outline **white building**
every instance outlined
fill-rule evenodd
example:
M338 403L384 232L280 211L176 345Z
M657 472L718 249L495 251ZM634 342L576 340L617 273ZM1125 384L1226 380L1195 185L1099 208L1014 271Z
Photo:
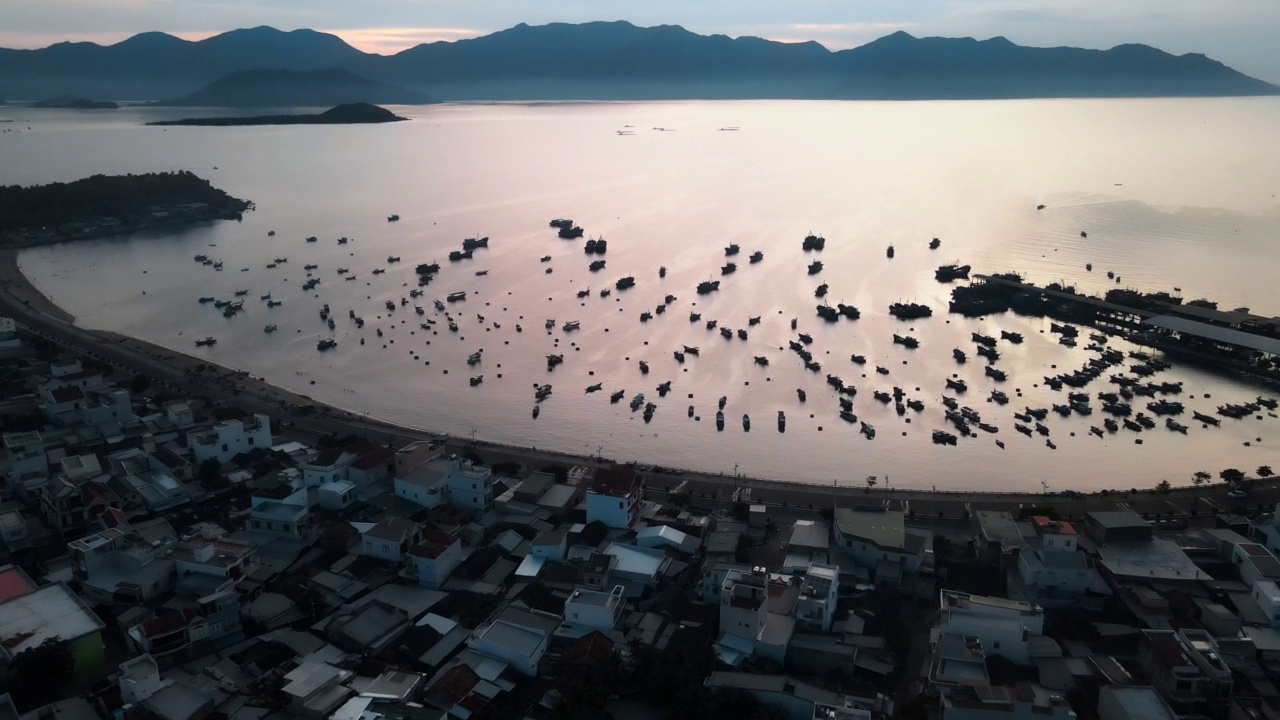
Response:
M1251 596L1266 615L1269 620L1270 626L1274 628L1280 628L1280 585L1271 580L1259 580L1253 583L1251 590Z
M1280 563L1265 546L1257 543L1238 543L1233 546L1231 552L1231 561L1239 570L1242 582L1250 586L1260 580L1280 580Z
M884 503L869 505L860 505L849 508L835 508L833 533L836 547L855 562L856 566L872 573L872 577L882 574L892 576L892 570L896 569L898 574L919 572L925 559L928 542L927 537L907 531L905 527L905 511L891 509ZM885 565L896 566L887 572L881 572Z
M436 458L418 465L394 478L394 492L398 496L423 507L430 508L445 504L449 501L449 460Z
M1009 594L1011 598L1025 601L1045 607L1064 607L1074 605L1099 606L1105 596L1110 594L1110 590L1090 560L1077 546L1077 532L1070 522L1051 520L1044 516L1034 516L1031 520L1038 536L1018 554L1016 572L1010 577Z
M191 441L192 452L197 464L213 458L223 465L238 454L251 451L256 448L266 449L271 447L272 441L270 420L267 415L257 414L252 422L247 424L239 420L228 420L216 423L210 431L196 436Z
M838 600L839 582L839 567L814 563L809 567L802 580L796 612L797 629L830 632L834 622Z
M341 511L355 503L358 498L356 484L346 480L337 480L320 486L318 490L317 503L323 509L335 511Z
M586 516L588 522L598 521L612 528L629 528L634 524L639 514L642 492L641 479L630 466L616 465L597 471L591 487L586 494Z
M420 587L435 589L439 588L449 576L462 562L462 541L457 537L440 531L430 530L422 533L421 541L409 548L408 556Z
M475 465L470 460L451 457L448 464L447 481L450 505L468 510L477 515L492 509L494 501L492 471L488 468Z
M576 589L566 601L563 618L565 624L571 630L569 634L576 637L595 631L608 634L618 627L625 609L624 589L620 586L616 586L608 593L584 589Z
M156 519L130 527L110 528L68 543L67 547L73 568L73 576L79 585L82 596L96 604L141 604L171 590L176 580L176 565L172 557L178 539L169 523L163 519Z
M1017 664L1025 665L1031 661L1031 638L1043 635L1044 610L1029 603L944 590L941 594L941 615L938 628L939 635L953 635L979 639L986 653L1000 655Z
M412 546L421 541L422 529L420 525L409 520L392 516L388 516L362 534L360 554L389 562L399 563Z
M206 534L197 534L179 541L173 556L176 566L177 578L179 582L192 577L202 578L214 592L222 592L231 590L256 567L257 547L254 543Z
M310 507L307 488L296 488L285 482L275 487L259 489L252 496L248 526L253 531L270 533L284 537L303 538L309 525Z
M549 618L509 606L493 621L478 628L472 637L469 649L478 654L505 662L516 672L532 677L538 675L538 666L548 647L550 637L560 623L559 618Z

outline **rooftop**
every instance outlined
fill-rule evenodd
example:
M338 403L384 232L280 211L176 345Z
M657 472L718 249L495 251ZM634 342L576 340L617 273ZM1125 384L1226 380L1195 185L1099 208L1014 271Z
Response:
M0 644L10 655L16 655L53 637L59 637L69 641L100 630L105 627L101 620L73 593L63 583L54 583L0 603Z
M412 535L417 529L417 524L412 521L392 516L386 516L365 533L370 537L398 542L402 541L406 535Z
M795 524L788 545L793 547L827 550L830 544L830 527L825 521L799 520Z
M889 509L880 505L875 506L858 506L854 508L835 508L834 518L837 529L843 536L868 541L881 549L902 552L905 548L905 514L901 511Z
M1170 315L1162 315L1145 320L1143 324L1207 339L1212 341L1241 347L1273 355L1280 354L1280 339L1211 324L1187 318Z
M591 489L592 493L620 497L627 497L639 487L640 479L633 467L625 465L615 465L610 467L597 470Z
M1032 520L1039 534L1053 534L1073 536L1077 534L1075 529L1070 522L1054 520L1042 515L1032 516Z
M1101 688L1099 692L1099 705L1111 705L1119 707L1125 717L1147 720L1177 720L1178 717L1153 688L1148 686L1118 686L1112 685Z
M979 533L987 542L999 542L1003 550L1019 549L1025 547L1026 543L1016 521L1010 513L1005 511L977 510L974 514L979 527Z
M1101 565L1115 576L1127 578L1143 578L1148 580L1191 581L1198 580L1201 572L1176 543L1158 538L1149 541L1114 543L1109 543L1097 549Z
M1108 529L1128 527L1150 527L1150 523L1134 512L1120 510L1122 511L1094 511L1086 514L1089 521L1102 527Z
M414 556L432 560L437 559L452 546L461 542L457 537L443 532L432 530L424 533L421 542L410 548L409 553Z

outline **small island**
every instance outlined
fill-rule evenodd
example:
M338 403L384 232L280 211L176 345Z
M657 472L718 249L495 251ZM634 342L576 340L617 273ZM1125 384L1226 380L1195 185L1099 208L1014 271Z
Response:
M381 107L366 103L341 104L319 114L271 115L263 116L239 117L191 118L176 120L151 122L146 124L158 126L245 126L268 125L295 125L306 124L319 125L342 124L366 124L395 122L407 120Z
M90 110L119 109L119 105L113 102L92 100L80 97L68 96L57 96L31 104L33 108Z
M220 219L240 219L245 211L253 207L251 202L235 198L188 171L116 176L97 175L72 182L33 186L0 186L0 247L19 247L120 234L161 226L183 225Z

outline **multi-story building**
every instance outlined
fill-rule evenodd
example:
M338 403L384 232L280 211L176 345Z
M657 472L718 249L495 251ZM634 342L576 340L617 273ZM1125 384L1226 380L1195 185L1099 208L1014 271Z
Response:
M563 615L564 625L571 630L571 635L578 636L594 631L609 633L618 627L625 609L624 589L620 586L616 586L608 593L584 589L576 589L566 601Z
M882 589L888 589L889 579L896 583L903 574L919 572L924 564L929 542L927 536L908 531L905 526L905 510L891 509L887 502L857 505L847 508L835 508L833 530L835 548L852 560L854 565L868 572Z
M188 584L200 588L196 594L200 595L211 594L232 590L256 565L258 547L254 543L203 533L183 538L173 552L179 584L189 578L195 578Z
M1200 629L1156 630L1143 630L1139 643L1137 662L1150 683L1178 714L1201 713L1216 717L1224 716L1230 701L1233 683L1231 671L1219 656L1217 642L1210 633Z
M1077 548L1077 534L1073 525L1066 521L1055 521L1043 516L1033 516L1032 521L1037 537L1018 554L1016 571L1010 576L1009 597L1047 607L1063 607L1073 605L1100 606L1102 601L1111 591L1086 554Z
M639 514L642 492L641 478L631 466L615 465L597 471L591 487L586 494L586 514L588 522L598 521L612 528L629 528L634 524Z
M439 588L449 576L462 562L462 543L459 537L435 530L422 531L420 541L408 548L408 559L419 586L432 589Z
M952 635L978 639L989 654L1000 655L1017 664L1029 664L1031 657L1030 639L1043 634L1044 612L1042 608L1023 602L942 590L940 603L941 611L938 630L939 636Z
M223 465L237 455L257 448L266 449L271 447L272 441L270 417L258 413L248 424L240 420L228 420L219 422L209 431L196 436L191 440L191 448L197 464L213 458Z
M456 507L468 510L474 515L480 515L492 509L494 500L492 472L490 468L475 465L471 460L455 457L448 458L447 482L450 504Z
M251 505L248 526L253 531L270 533L284 537L299 538L304 537L309 526L310 508L307 488L296 488L288 483L281 483L274 486L256 490L251 497Z
M6 433L3 438L9 457L9 469L6 475L6 486L15 497L33 505L38 501L41 491L49 476L49 465L42 438L37 431Z
M422 541L422 526L415 522L392 516L386 516L373 527L362 534L360 554L393 563L400 563L411 548Z
M796 625L798 629L825 632L830 632L835 619L839 588L839 567L814 563L804 574L801 582L796 613Z
M141 604L171 590L176 582L176 563L172 558L178 539L169 523L162 518L142 523L107 529L68 543L68 550L73 566L73 573L82 595L96 604Z
M1077 716L1061 693L1025 682L1012 686L962 686L943 688L939 694L939 720L1072 720Z

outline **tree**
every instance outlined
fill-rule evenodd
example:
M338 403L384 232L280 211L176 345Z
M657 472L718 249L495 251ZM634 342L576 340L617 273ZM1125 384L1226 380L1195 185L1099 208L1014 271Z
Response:
M62 686L72 678L75 668L75 660L68 642L57 635L18 654L13 660L12 665L16 676L12 691L20 705L31 708L42 706L63 697Z
M1168 480L1161 480L1156 486L1156 490L1162 493L1166 493L1170 490L1171 486Z
M150 387L152 380L149 376L140 374L132 380L129 386L130 392L134 395L139 395L141 394Z
M877 483L877 479L876 476L867 476L865 481L868 489L869 490L875 487Z
M1210 472L1202 471L1197 471L1193 474L1192 479L1195 486L1200 486L1208 482L1211 478Z
M1261 465L1256 471L1256 475L1261 478L1265 478L1273 476L1274 474L1271 467L1268 465Z
M1224 481L1230 483L1237 483L1243 480L1245 476L1241 470L1234 468L1228 468L1220 472L1219 477Z
M216 458L208 458L199 464L198 479L204 481L213 481L218 479L221 474L221 465Z

